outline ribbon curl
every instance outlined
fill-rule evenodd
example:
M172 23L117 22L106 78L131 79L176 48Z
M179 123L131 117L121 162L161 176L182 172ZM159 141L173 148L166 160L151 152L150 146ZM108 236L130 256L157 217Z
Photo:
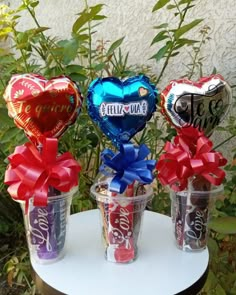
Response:
M198 175L202 176L212 184L219 185L222 183L226 173L218 167L226 165L227 161L220 152L217 152L212 149L213 144L203 133L192 127L188 128L183 128L178 131L178 135L174 139L174 143L167 142L164 147L165 153L161 155L156 167L158 174L157 176L162 185L168 185L175 191L180 191L187 188L189 178Z
M152 170L155 168L156 162L155 160L145 160L146 157L150 152L146 145L141 145L140 147L136 147L132 144L121 144L119 152L115 154L112 150L106 149L102 152L101 157L103 161L103 165L100 166L100 170L103 174L113 176L113 177L109 186L109 190L113 192L119 193L123 193L128 185L133 183L135 180L143 184L149 184L153 181L153 177ZM112 172L107 170L112 168Z
M73 159L72 155L68 152L58 156L57 154L58 148L58 140L55 138L46 138L43 146L41 154L34 145L29 142L24 145L18 146L15 149L14 153L8 157L10 163L6 171L4 183L9 185L8 192L14 200L25 201L25 209L27 213L28 207L29 199L33 197L35 206L47 206L48 191L50 186L62 192L69 192L73 187L78 185L78 174L81 169L80 165Z

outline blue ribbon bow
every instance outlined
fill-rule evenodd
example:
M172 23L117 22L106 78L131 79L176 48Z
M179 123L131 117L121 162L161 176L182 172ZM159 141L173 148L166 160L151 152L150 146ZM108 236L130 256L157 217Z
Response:
M156 162L155 160L145 160L146 157L150 152L147 146L143 143L140 147L136 147L132 144L128 143L129 144L121 144L119 152L115 154L112 150L106 149L101 153L101 157L104 163L100 166L100 170L103 174L113 176L112 180L109 187L110 191L118 193L123 193L128 185L133 183L135 180L143 184L150 184L153 180L154 177L151 171L155 168ZM113 169L112 173L107 170Z

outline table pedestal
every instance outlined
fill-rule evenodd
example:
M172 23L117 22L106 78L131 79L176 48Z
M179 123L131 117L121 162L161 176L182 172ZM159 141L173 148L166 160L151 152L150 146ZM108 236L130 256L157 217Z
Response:
M174 243L171 220L168 216L148 211L145 211L141 236L138 249L138 257L135 262L128 264L117 264L106 261L104 257L104 250L101 241L101 230L99 220L99 210L91 210L85 212L72 215L69 221L68 243L66 256L61 260L53 264L47 265L32 264L35 274L36 282L43 294L48 295L60 294L77 295L104 295L108 294L117 295L133 295L158 294L163 295L186 294L193 295L200 291L206 280L208 269L209 254L207 249L201 252L195 253L188 253L177 249Z

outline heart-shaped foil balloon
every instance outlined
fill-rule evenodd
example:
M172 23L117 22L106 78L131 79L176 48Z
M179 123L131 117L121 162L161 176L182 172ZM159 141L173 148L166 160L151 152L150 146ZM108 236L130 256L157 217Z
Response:
M109 139L116 145L127 142L139 131L144 127L146 123L151 117L156 108L157 96L157 91L154 85L150 83L149 79L145 75L132 77L124 81L122 81L114 77L102 78L104 79L99 78L93 81L90 85L88 92L88 111L93 121L97 123L100 128Z
M232 93L230 87L221 75L210 75L212 76L201 78L199 81L195 82L185 79L171 81L169 85L161 92L161 102L162 112L173 125L178 128L182 128L192 126L204 132L206 136L210 136L215 128L219 125L226 115L229 109L232 99Z
M4 94L4 98L7 104L8 112L9 116L13 118L16 126L24 130L33 143L37 145L41 143L45 137L59 137L76 119L82 104L82 97L76 84L67 77L65 76L56 77L48 80L41 76L33 74L25 74L21 75L14 75L10 80Z

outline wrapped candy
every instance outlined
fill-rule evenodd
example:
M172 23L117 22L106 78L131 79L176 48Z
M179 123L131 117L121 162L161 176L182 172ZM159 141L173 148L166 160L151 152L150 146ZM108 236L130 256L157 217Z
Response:
M144 185L141 194L136 183L131 187L127 187L126 191L121 194L112 193L108 191L109 179L105 181L96 183L91 188L91 193L94 198L96 198L102 221L102 233L105 249L105 256L108 261L119 263L128 263L133 261L137 258L138 250L138 242L142 220L143 214L147 201L151 200L153 192L152 188L148 185ZM129 196L129 192L133 193Z
M57 258L64 247L66 234L66 218L67 202L65 198L61 198L61 200L55 203L51 202L46 206L42 207L29 206L29 225L30 239L32 246L37 246L37 256L41 259L46 260L53 259Z
M100 167L100 171L109 177L106 182L106 193L110 196L108 206L105 205L104 211L108 222L105 224L107 236L106 235L107 245L106 253L108 261L119 262L128 262L134 260L137 254L137 244L142 214L148 200L150 200L150 195L145 196L146 189L143 191L140 190L140 185L151 184L154 178L152 172L155 166L156 161L152 160L145 160L150 151L145 145L141 145L139 148L129 144L122 144L120 147L120 152L116 153L108 149L104 150L101 156L104 164ZM101 195L97 200L100 206L103 206Z

